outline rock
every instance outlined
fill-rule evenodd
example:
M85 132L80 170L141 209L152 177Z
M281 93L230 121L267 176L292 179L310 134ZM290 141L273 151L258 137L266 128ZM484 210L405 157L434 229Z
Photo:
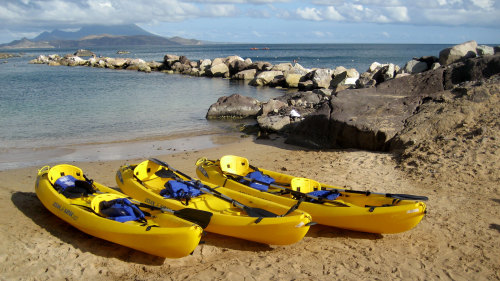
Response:
M94 56L96 55L92 52L88 50L82 49L77 50L74 54L75 56L82 57L89 57Z
M408 61L403 68L403 72L413 74L423 72L427 70L428 70L428 66L426 62L424 62L416 60L410 60L412 61Z
M331 80L330 87L327 88L335 89L337 86L341 85L345 85L345 82L347 78L347 71L345 71L343 72L338 74L334 76L335 77Z
M106 67L109 68L124 68L129 62L129 60L122 58L105 58L104 61L106 63ZM93 61L91 64L92 64L95 62Z
M396 79L392 79L370 88L344 90L331 97L330 103L322 104L316 112L307 117L290 132L287 142L319 148L332 148L336 147L365 149L370 150L383 150L387 148L389 140L399 131L403 128L405 119L412 114L421 103L424 98L432 97L432 94L443 90L443 69L412 75Z
M341 91L331 97L331 101L315 106L316 112L310 114L301 122L292 127L286 142L317 148L332 148L336 147L365 149L370 150L386 150L392 148L393 138L404 129L408 119L416 113L423 104L431 101L442 102L444 93L462 83L478 84L478 82L465 82L469 81L479 81L500 74L500 55L495 55L468 59L464 61L450 65L446 68L442 67L425 72L389 80L370 88L352 89ZM484 101L492 94L475 91L471 100ZM492 88L491 93L496 91Z
M217 102L211 105L207 113L206 117L207 119L228 118L242 118L255 117L261 111L261 107L260 103L256 99L244 96L237 94L232 95L226 98L226 96L219 98Z
M268 84L275 79L275 77L279 76L283 76L283 73L280 71L264 71L260 73L248 84L255 86L264 86Z
M447 65L464 59L471 58L477 56L477 42L472 40L458 45L456 45L450 48L443 49L439 54L439 63L442 65Z
M244 70L239 72L232 76L232 79L239 80L252 80L254 79L257 72L257 70L255 69L247 69L249 70Z
M312 81L311 80L308 80L304 81L300 81L298 86L299 90L304 91L310 91L315 89L315 87Z
M442 66L441 65L439 62L435 62L435 63L431 65L430 70L434 70Z
M270 63L268 62L264 62L258 61L260 62L255 62L251 64L246 68L249 69L256 69L258 73L259 72L264 71L269 71L274 66Z
M494 49L494 53L496 54L500 53L500 46L495 46Z
M150 70L155 71L161 69L162 65L162 63L154 61L149 61L151 62L147 62L147 65L152 69Z
M246 61L240 58L242 60L235 59L228 63L229 72L231 77L238 73L247 69L250 64ZM254 68L253 71L254 69L256 73L256 71Z
M125 68L128 70L135 70L148 73L151 72L151 69L145 61L141 59L134 59L129 61L129 65Z
M282 108L287 106L288 105L284 102L279 100L274 99L272 99L265 103L262 105L262 112L261 116L265 116L269 114L270 113L278 113L278 111Z
M316 111L309 115L301 121L297 123L291 130L285 142L289 144L298 145L315 149L319 149L327 147L330 147L329 128L330 121L329 123L331 108L330 110L329 102L323 102Z
M311 81L312 81L315 88L329 88L332 80L332 76L333 72L331 69L317 69L313 71Z
M439 58L438 58L434 56L425 56L415 59L421 62L425 62L427 65L429 70L433 64L437 62L439 62Z
M205 59L200 61L199 66L200 71L199 74L201 75L205 75L208 70L210 69L212 62L210 59Z
M377 83L378 82L374 79L373 78L375 73L367 72L365 72L361 74L359 78L356 82L356 87L359 88L363 88L374 87Z
M290 63L279 63L281 64L274 65L271 69L271 71L280 71L284 73L291 70L292 68L292 64Z
M377 62L373 62L369 67L370 68L366 71L369 72L374 73L376 71L384 66L384 65Z
M384 81L386 81L390 79L393 79L395 75L396 72L395 65L391 63L385 67L385 72L384 70L383 75Z
M285 83L286 87L291 88L298 88L299 86L299 84L303 76L302 74L289 73L285 75Z
M167 53L164 57L164 62L176 61L180 61L179 60L180 57L176 55L168 54Z
M279 131L285 130L286 126L288 126L291 122L290 117L288 116L277 115L273 115L271 116L261 116L257 117L257 121L260 127L265 130L278 132Z
M295 63L292 68L285 72L284 73L285 76L289 74L297 74L302 75L302 76L307 74L307 73L311 71L307 69L300 65L301 64Z
M480 56L490 55L494 55L495 53L494 48L486 45L480 45L475 49L477 50L477 54Z
M452 89L456 85L468 81L476 81L480 80L484 78L488 78L495 74L500 73L500 54L497 54L493 56L487 56L474 58L461 62L451 65L447 68L444 74L444 84L446 89Z
M221 63L223 62L216 64L215 61L216 63L215 59L213 63L212 61L212 67L205 72L210 76L215 77L223 77L228 78L229 76L229 69L225 63Z

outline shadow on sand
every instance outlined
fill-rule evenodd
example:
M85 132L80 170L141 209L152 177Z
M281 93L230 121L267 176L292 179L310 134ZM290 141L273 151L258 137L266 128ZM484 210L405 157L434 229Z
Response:
M13 203L24 215L32 220L36 224L47 231L53 236L59 239L64 243L69 244L83 252L89 252L99 256L116 258L123 261L149 265L163 265L165 258L158 257L151 255L95 237L89 235L75 228L48 211L38 199L34 192L14 192L11 197Z
M306 236L316 238L314 237L333 238L343 238L347 237L357 239L372 240L376 240L384 238L382 234L353 231L344 229L337 228L329 226L321 225L318 224L311 227Z

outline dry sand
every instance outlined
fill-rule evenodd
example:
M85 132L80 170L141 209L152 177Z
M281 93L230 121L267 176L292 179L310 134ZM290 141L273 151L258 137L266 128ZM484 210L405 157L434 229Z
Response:
M226 154L240 155L248 158L254 165L274 170L286 168L288 173L299 176L310 177L328 183L351 188L384 192L405 193L428 196L428 214L416 228L400 234L382 235L362 233L317 225L312 227L304 239L298 243L287 246L269 246L209 233L204 236L205 243L199 245L191 256L179 259L161 259L87 235L65 223L45 209L34 194L34 183L38 167L1 171L0 176L0 280L80 280L92 278L96 280L334 280L500 280L500 203L498 162L499 158L498 145L484 154L476 155L475 160L488 166L473 166L475 170L466 175L460 175L471 166L466 161L459 167L444 162L437 171L429 173L425 162L420 163L416 171L413 162L401 164L390 154L351 150L312 151L285 145L279 140L254 141L249 137L238 142L204 150L158 156L178 169L195 177L194 163L199 157L218 158ZM87 175L99 182L115 187L115 172L120 165L136 163L144 159L131 159L126 161L83 162L73 163L82 168Z

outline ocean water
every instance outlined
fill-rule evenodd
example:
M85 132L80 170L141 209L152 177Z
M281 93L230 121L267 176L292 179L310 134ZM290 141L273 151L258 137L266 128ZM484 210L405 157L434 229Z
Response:
M83 67L71 67L28 64L28 61L40 55L74 53L75 49L34 49L30 50L9 50L8 53L23 52L21 58L11 58L0 64L0 75L2 82L0 89L0 169L13 168L36 163L29 157L30 151L57 150L69 146L130 141L142 139L159 139L185 134L206 134L210 132L226 132L237 125L233 122L208 121L204 118L208 109L219 97L237 93L264 101L283 94L284 90L249 86L242 82L216 78L193 77L175 74L151 73ZM132 47L119 49L130 51L129 55L116 55L117 48L96 48L90 49L97 54L103 56L141 58L147 61L162 61L165 54L185 55L192 60L237 55L257 61L267 61L274 64L295 61L308 68L317 67L334 68L338 66L353 67L363 73L373 61L403 65L413 57L436 55L449 45L430 45L330 44L242 45L220 45L165 47ZM31 153L36 159L36 153Z

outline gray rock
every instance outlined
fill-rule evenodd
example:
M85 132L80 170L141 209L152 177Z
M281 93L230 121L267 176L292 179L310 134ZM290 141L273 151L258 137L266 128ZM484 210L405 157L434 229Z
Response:
M283 76L283 72L279 71L264 71L260 73L248 84L255 86L264 86L268 84L272 81L278 76Z
M212 104L208 110L206 117L207 119L228 118L242 118L255 117L260 112L261 108L259 101L253 98L248 97L237 94L233 94L228 97L220 97L216 103Z
M411 60L410 62L409 60L403 68L403 72L413 74L423 72L428 70L428 66L426 62L424 62L416 60Z
M209 76L216 77L229 77L229 70L228 66L224 63L221 63L215 64L215 59L210 69L209 68L206 72Z
M257 72L257 70L255 69L247 69L249 70L244 70L239 72L232 76L232 79L239 80L252 80L254 79Z
M271 70L274 71L280 71L284 73L291 70L292 68L292 64L290 63L279 63L281 64L274 65Z
M255 117L260 112L261 108L259 101L253 98L248 97L237 94L232 95L226 98L226 96L219 98L217 102L211 105L207 113L206 117L207 119L228 118L242 118Z
M267 62L264 62L260 61L258 62L254 62L247 67L247 69L256 69L258 73L259 72L264 71L268 71L272 69L273 65L271 63Z
M480 56L490 55L494 55L495 53L494 48L486 45L480 45L475 49L477 50L477 54Z
M278 113L278 111L282 108L287 106L287 103L284 102L276 99L272 99L262 105L262 112L261 116L266 116L270 113Z
M312 81L315 88L329 88L332 80L333 70L329 69L317 69L313 71L311 81Z
M442 65L447 65L464 59L471 58L477 56L477 42L472 40L458 45L456 45L450 48L443 49L439 54L439 63Z
M257 121L260 127L265 130L274 131L278 132L279 131L284 130L286 126L288 126L291 122L290 117L288 116L276 115L273 115L269 116L261 116L257 117Z

